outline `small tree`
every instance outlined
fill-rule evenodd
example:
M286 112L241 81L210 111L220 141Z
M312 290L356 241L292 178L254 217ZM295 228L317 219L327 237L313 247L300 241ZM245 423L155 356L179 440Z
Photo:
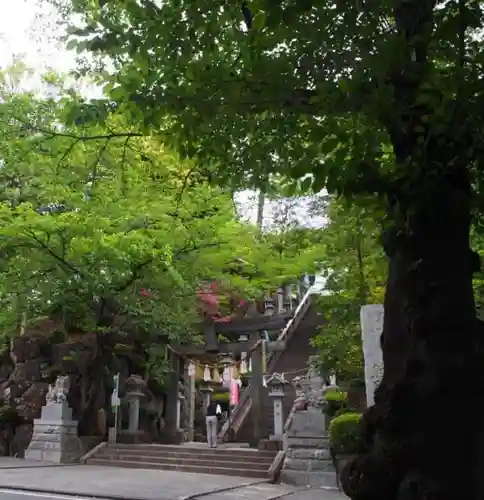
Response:
M349 380L363 377L363 359L361 345L360 312L361 306L370 303L382 303L386 276L386 259L379 244L380 232L378 221L378 208L369 200L359 200L354 206L337 199L332 199L325 207L329 221L322 233L322 242L325 250L319 262L326 274L326 292L317 300L317 306L327 321L312 342L318 351L318 360L320 368L324 374L337 373L339 380ZM321 206L316 206L315 210L320 210Z

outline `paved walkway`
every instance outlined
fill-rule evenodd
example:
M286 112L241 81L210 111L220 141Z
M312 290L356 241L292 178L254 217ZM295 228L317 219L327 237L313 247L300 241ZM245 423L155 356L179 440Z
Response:
M32 491L50 494L69 494L81 497L91 497L126 500L215 500L273 500L277 499L292 500L342 500L346 497L340 493L318 489L304 489L281 485L271 485L263 481L248 478L198 474L170 471L162 471L79 465L55 465L8 458L0 458L0 488L24 491Z

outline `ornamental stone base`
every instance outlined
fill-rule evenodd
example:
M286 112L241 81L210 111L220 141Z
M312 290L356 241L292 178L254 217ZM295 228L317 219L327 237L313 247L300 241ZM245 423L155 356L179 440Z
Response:
M283 483L299 486L324 487L337 488L337 477L329 449L329 441L326 429L326 419L320 408L309 407L306 411L294 412L290 425L284 437L284 447L286 455L281 473L281 479Z
M77 428L78 422L72 419L72 410L65 401L59 403L55 402L49 403L42 408L41 419L34 419L34 425L32 439L25 453L25 459L31 460L44 461L52 463L70 463L77 462L82 455L82 446L77 434Z

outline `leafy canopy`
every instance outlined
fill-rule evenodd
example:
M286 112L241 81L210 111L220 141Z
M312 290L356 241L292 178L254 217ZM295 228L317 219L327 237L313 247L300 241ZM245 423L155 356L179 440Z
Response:
M1 323L4 328L15 326L21 314L26 313L29 318L58 315L68 328L103 329L106 325L101 313L111 308L145 331L182 341L191 338L191 326L196 318L195 290L201 281L208 279L224 282L245 294L260 295L265 289L279 285L278 278L300 269L295 258L274 270L272 263L275 253L259 235L255 228L238 221L230 192L207 184L188 162L182 160L153 137L144 137L128 123L130 117L119 110L110 112L103 124L93 124L89 121L65 125L73 103L82 101L73 91L63 88L61 79L54 81L50 75L50 82L58 87L54 98L40 98L34 94L13 92L3 86L0 108L0 150L2 154L0 220L1 277L0 281ZM258 264L258 273L251 280L235 277L230 272L230 263L236 257Z
M208 1L102 0L52 0L61 7L71 25L69 46L109 58L109 63L101 77L108 98L125 109L148 129L157 131L187 155L212 162L203 166L208 176L216 165L218 179L231 183L261 183L268 172L284 173L296 178L312 173L316 191L325 184L331 192L386 192L401 175L412 175L406 163L404 172L396 171L393 150L408 133L423 148L426 136L451 132L457 98L460 114L467 116L467 125L480 132L479 104L482 100L482 46L473 35L482 25L481 2L467 2L464 11L456 0L437 5L435 0L416 2L349 2L326 0L321 2L257 0L219 4ZM427 118L418 130L407 131L406 110L420 110Z

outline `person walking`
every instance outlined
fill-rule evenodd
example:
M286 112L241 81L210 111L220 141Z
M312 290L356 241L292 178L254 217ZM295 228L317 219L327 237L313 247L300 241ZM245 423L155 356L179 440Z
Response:
M211 401L207 408L206 415L206 421L207 441L210 448L216 448L217 446L218 425L218 421L221 416L222 412L220 405L214 401Z

